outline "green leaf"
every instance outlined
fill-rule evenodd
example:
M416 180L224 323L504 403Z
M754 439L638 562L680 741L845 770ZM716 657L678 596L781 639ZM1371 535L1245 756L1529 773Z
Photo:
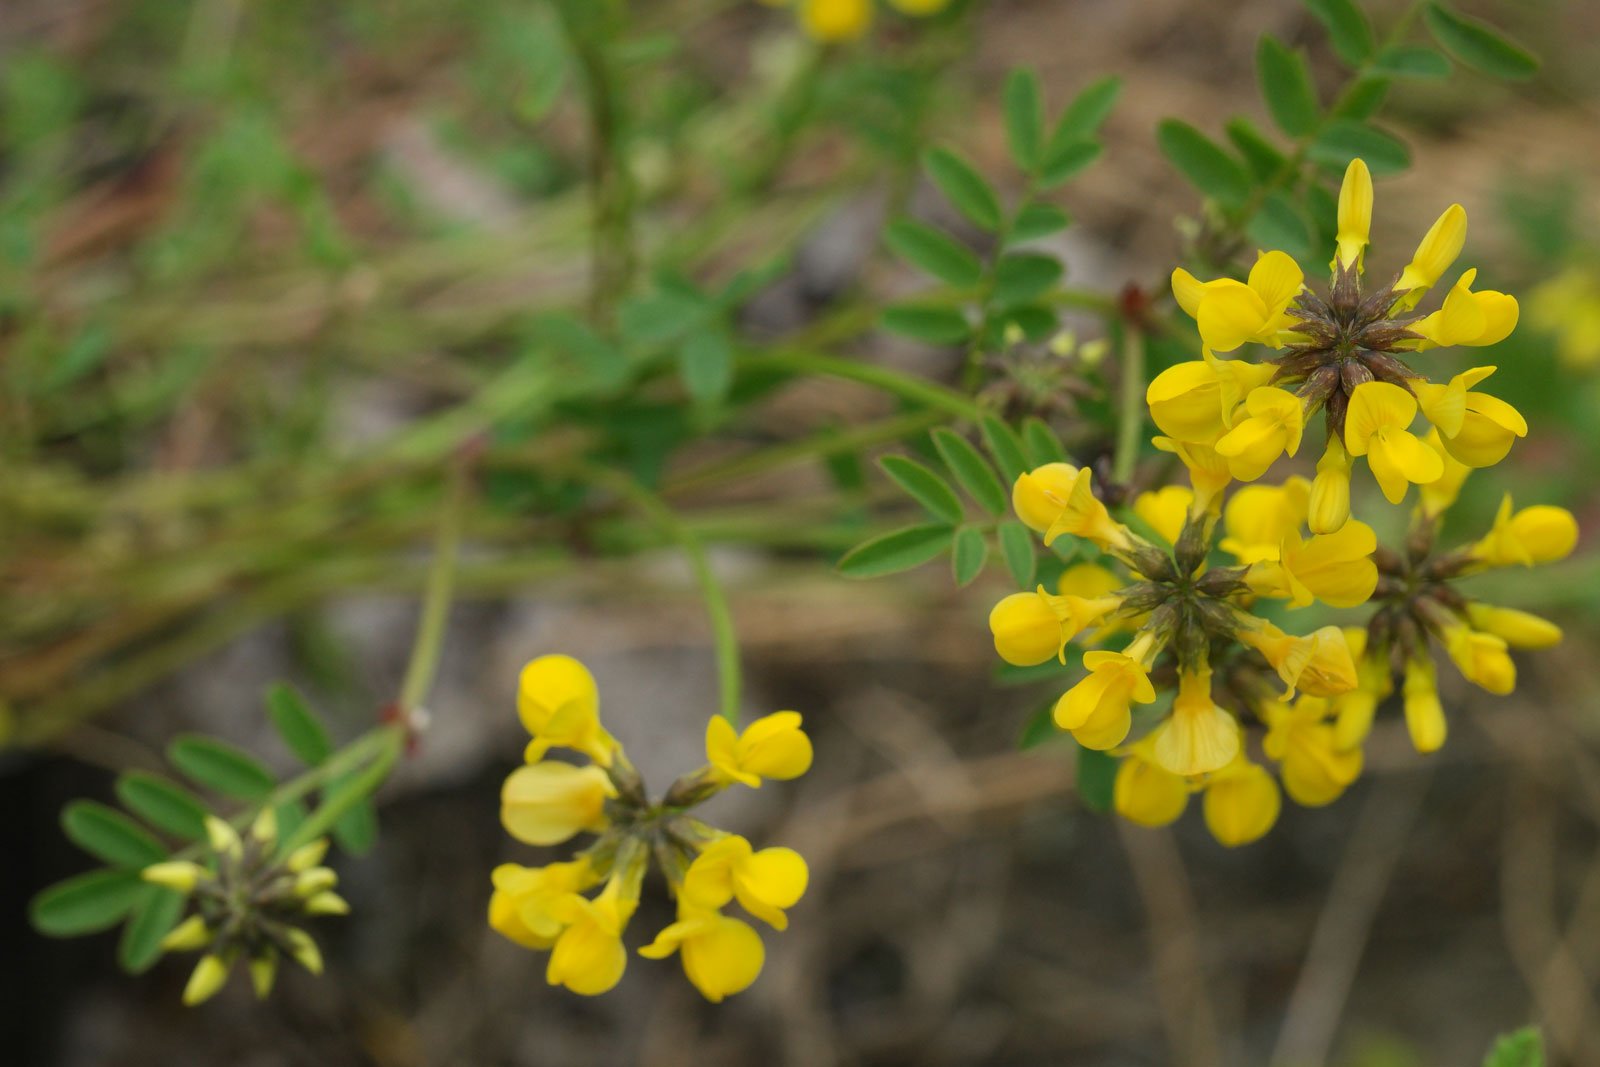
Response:
M351 805L337 820L333 828L333 835L342 850L354 856L366 855L377 842L379 824L376 810L370 799L363 799Z
M1039 176L1039 186L1044 189L1051 189L1060 185L1097 160L1103 151L1102 145L1093 141L1078 141L1057 145L1052 143L1044 156Z
M1066 736L1055 724L1053 716L1054 701L1046 703L1032 714L1024 725L1017 743L1020 750L1028 750L1050 741L1058 740Z
M977 503L991 514L998 517L1005 513L1008 502L1007 492L989 464L970 442L947 428L940 428L932 431L932 438L941 458L958 482Z
M952 345L965 341L971 333L970 324L961 312L952 308L921 305L899 305L886 308L881 323L888 330L929 344Z
M954 286L969 287L978 284L982 277L982 264L973 252L945 233L909 219L893 222L885 231L886 244L901 258L938 279Z
M68 804L62 810L61 823L66 836L86 852L115 867L139 869L167 858L167 849L143 828L119 811L94 801L80 800Z
M1375 47L1372 29L1364 13L1352 0L1305 0L1306 5L1328 30L1334 50L1344 62L1351 66L1359 66L1370 58Z
M1449 61L1444 55L1426 46L1414 45L1396 45L1381 51L1375 60L1372 69L1379 74L1394 77L1406 77L1422 79L1444 79L1453 72Z
M1259 39L1256 56L1257 72L1262 95L1275 122L1290 137L1304 137L1315 130L1320 118L1320 108L1311 75L1304 59L1298 52L1292 51L1270 35L1265 34Z
M1041 146L1043 138L1043 110L1038 78L1032 70L1018 69L1011 72L1006 81L1003 93L1003 106L1006 129L1013 158L1023 172L1033 173L1039 165Z
M1113 75L1101 78L1084 88L1065 110L1052 133L1046 152L1047 159L1062 146L1094 139L1121 92L1121 78Z
M1229 120L1225 127L1225 132L1229 140L1239 152L1254 177L1262 183L1275 178L1285 167L1288 159L1249 121L1241 116Z
M1499 31L1480 20L1455 12L1441 3L1433 2L1424 9L1424 21L1430 33L1441 46L1464 65L1487 75L1509 80L1524 80L1533 76L1539 69L1539 60L1525 48L1502 35Z
M1541 1033L1537 1027L1526 1027L1499 1037L1484 1060L1483 1067L1545 1067L1546 1060Z
M1059 317L1053 308L1037 304L1005 307L997 321L996 347L1003 343L1007 329L1013 325L1020 329L1026 341L1037 343L1053 337L1059 330Z
M1031 531L1018 520L1008 520L999 524L998 538L1002 554L1009 570L1018 587L1022 589L1032 588L1037 567L1037 559Z
M854 578L871 578L911 569L940 555L950 547L954 533L951 527L939 523L903 528L869 540L853 548L840 559L837 567L844 576Z
M1023 438L1030 463L1030 469L1050 463L1067 461L1066 452L1059 439L1047 423L1037 417L1030 417L1023 423Z
M677 353L679 376L691 397L697 402L703 404L715 403L725 397L732 383L734 354L732 345L727 333L720 329L706 329L691 336L683 342Z
M983 417L980 427L986 446L996 462L1007 483L1014 483L1019 476L1030 469L1021 441L1006 423L997 417L991 415Z
M618 324L624 339L633 344L647 346L664 345L686 335L704 322L715 309L702 295L675 289L663 289L647 295L631 297L618 309Z
M185 839L196 840L205 838L206 806L188 790L160 776L134 771L124 773L115 781L115 792L122 805L157 829Z
M1040 202L1031 202L1023 207L1014 221L1008 235L1010 243L1019 243L1050 235L1068 227L1072 221L1066 212L1051 204Z
M333 747L325 727L298 692L289 684L279 682L267 689L266 700L269 717L290 750L300 761L311 767L321 765L332 753Z
M168 759L183 773L192 780L223 795L237 799L254 801L263 799L272 792L276 784L274 776L253 757L234 746L204 735L188 734L175 739L168 747Z
M142 898L135 906L123 930L118 949L118 962L124 971L136 975L148 971L162 955L160 942L174 927L184 911L186 897L178 892L155 885L144 886Z
M1061 262L1053 256L1041 253L1025 252L1012 252L1001 257L995 269L995 281L991 299L996 306L1006 307L1027 303L1052 288L1061 278L1064 272Z
M890 455L879 458L879 465L891 479L920 504L935 518L953 524L960 523L965 515L959 499L941 477L930 469L904 456Z
M70 937L101 931L117 925L140 900L146 885L136 871L101 869L66 880L44 890L30 903L30 920L36 929L47 936Z
M1116 758L1105 752L1087 748L1080 745L1077 754L1077 786L1080 797L1089 810L1102 814L1111 811L1113 804L1114 784L1119 762Z
M997 195L981 175L963 158L950 149L941 147L930 150L925 157L925 165L934 183L951 203L973 223L990 232L999 231L1002 219L1001 208Z
M952 562L955 581L958 586L965 586L971 583L981 572L988 559L989 546L981 528L971 525L962 527L955 532L952 553Z
M1404 144L1392 136L1366 123L1343 119L1330 122L1309 149L1308 154L1316 162L1342 169L1355 157L1363 158L1374 176L1393 174L1405 170L1410 164L1409 150Z
M1248 198L1251 186L1248 174L1232 157L1192 126L1177 119L1168 119L1159 124L1157 133L1159 146L1164 155L1202 192L1228 207L1238 207Z
M1339 119L1365 120L1378 112L1386 99L1391 82L1387 77L1369 74L1357 80L1330 114L1332 118Z
M1306 221L1286 194L1277 189L1264 200L1261 208L1246 226L1246 233L1259 248L1284 250L1299 262L1313 257L1314 240Z

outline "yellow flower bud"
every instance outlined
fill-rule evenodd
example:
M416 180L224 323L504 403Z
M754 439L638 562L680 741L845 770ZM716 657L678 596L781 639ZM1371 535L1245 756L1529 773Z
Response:
M1170 773L1186 776L1212 772L1227 766L1240 750L1238 723L1232 716L1213 702L1210 690L1211 670L1204 668L1197 670L1180 670L1179 687L1170 717L1155 731L1152 751L1157 763Z
M300 873L295 877L294 893L303 899L307 899L334 888L338 881L337 875L332 869L325 867L316 867Z
M1471 548L1471 555L1490 566L1530 565L1555 561L1566 557L1576 545L1578 536L1577 522L1571 512L1559 507L1540 504L1514 512L1510 494L1505 495L1490 533Z
M606 826L605 802L617 792L603 769L593 766L579 767L564 763L545 761L516 769L506 780L502 790L501 818L507 832L520 841L537 845L559 844L583 831L597 832Z
M214 933L200 915L194 915L187 918L163 937L160 943L161 950L170 952L193 951L205 947L213 941Z
M1404 269L1393 288L1401 295L1396 305L1399 310L1408 310L1416 305L1429 288L1435 285L1454 262L1462 250L1467 230L1467 214L1460 204L1452 204L1435 222L1423 238L1411 260Z
M1331 269L1362 269L1364 257L1364 250L1369 241L1374 195L1370 172L1363 160L1357 158L1350 161L1341 184L1337 212L1337 246Z
M1515 609L1489 605L1481 602L1467 604L1467 616L1473 628L1499 637L1511 647L1521 649L1539 649L1552 647L1562 641L1563 633L1559 626L1539 616Z
M316 894L308 899L304 906L305 913L309 915L347 915L350 911L350 907L347 901L335 892L325 891Z
M1404 713L1409 733L1415 749L1420 753L1430 753L1442 747L1447 735L1447 722L1438 696L1435 668L1425 649L1421 655L1408 661L1403 685Z
M802 718L797 711L781 711L757 719L737 735L726 719L714 715L708 723L706 742L708 760L715 774L727 782L738 782L752 788L759 788L762 779L789 780L803 775L811 765L813 754L811 742L801 728Z
M1508 653L1506 640L1491 634L1476 631L1465 625L1449 627L1444 634L1446 652L1458 669L1467 680L1496 695L1506 695L1514 690L1516 678L1516 668Z
M231 824L213 815L207 815L204 824L209 844L213 851L220 855L239 856L242 850L242 842L237 832Z
M269 846L275 842L278 834L278 822L275 809L269 806L262 809L255 818L250 828L250 834L257 842Z
M191 974L182 996L182 1001L185 1006L197 1006L215 995L225 985L229 971L229 966L220 956L208 954L202 957Z
M1323 456L1317 464L1317 472L1311 487L1307 519L1307 525L1313 534L1331 534L1340 530L1350 517L1350 484L1353 461L1337 436L1329 436Z
M270 993L276 978L278 963L278 957L275 951L269 950L265 954L252 958L249 962L249 968L253 989L257 998L264 1000Z
M167 861L147 866L141 870L141 878L145 881L186 894L191 893L201 879L210 877L210 872L198 864L187 861Z
M320 838L294 850L288 857L285 863L286 869L292 873L299 873L319 865L327 854L330 843L329 838Z
M749 987L758 976L764 963L764 948L760 936L747 924L714 911L685 907L680 909L679 920L662 930L651 944L640 949L640 955L659 960L679 952L686 976L708 1001L716 1003Z
M1213 776L1206 787L1203 805L1206 824L1215 839L1226 847L1237 847L1254 842L1266 834L1276 822L1281 806L1281 800L1277 784L1265 769L1249 760L1241 750L1228 765Z
M321 975L324 965L322 955L316 943L309 934L299 928L289 927L284 934L291 957L311 974Z
M1065 463L1050 463L1020 475L1013 486L1012 499L1014 509L1019 519L1032 530L1042 534L1051 526L1064 508L1076 485L1080 473L1079 468Z

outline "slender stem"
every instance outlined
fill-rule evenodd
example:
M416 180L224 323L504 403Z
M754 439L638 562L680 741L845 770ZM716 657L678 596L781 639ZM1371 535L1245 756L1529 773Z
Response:
M416 633L397 704L404 713L423 706L437 672L453 590L458 558L467 481L465 463L458 461L452 464L434 553Z
M1119 414L1116 448L1113 461L1112 477L1115 482L1125 485L1133 474L1145 425L1144 404L1145 386L1145 349L1143 333L1136 323L1129 321L1124 324L1122 348Z
M955 390L881 366L803 352L780 351L767 355L755 356L745 361L744 367L777 369L798 375L817 375L849 379L878 388L910 401L942 410L961 418L977 421L983 414L975 402Z
M691 567L711 622L719 678L720 712L731 724L738 725L742 682L739 649L732 613L724 589L713 571L701 540L658 496L627 475L604 467L583 465L576 472L581 479L608 488L624 497L679 545Z
M324 801L280 846L280 851L287 853L328 833L346 813L377 790L387 778L405 746L405 729L398 725L388 725L363 736L363 741L370 739L376 752L360 773L341 784L325 797ZM349 752L357 746L353 745L344 752ZM330 775L326 780L334 780Z

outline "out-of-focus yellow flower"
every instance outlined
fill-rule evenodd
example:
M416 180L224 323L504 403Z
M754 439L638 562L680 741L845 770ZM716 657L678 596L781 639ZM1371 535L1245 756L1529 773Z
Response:
M1470 553L1476 559L1491 566L1507 567L1520 564L1525 566L1556 561L1566 557L1576 546L1578 535L1577 523L1572 513L1563 508L1547 505L1538 505L1514 511L1510 493L1504 496L1491 531L1471 548Z
M1364 261L1364 251L1369 241L1374 195L1370 172L1363 160L1357 158L1350 161L1342 181L1337 206L1336 254L1330 264L1331 269L1361 269Z
M1077 634L1119 607L1122 601L1120 597L1109 595L1089 599L1072 595L1051 595L1040 585L1035 592L1011 594L996 604L989 615L989 624L997 651L1006 662L1020 666L1030 666L1045 662L1053 657L1064 659L1065 646Z
M653 942L639 950L641 955L653 959L664 959L676 952L680 955L685 974L707 1000L717 1003L748 988L758 977L764 963L764 946L758 933L748 924L715 911L685 907L680 909L679 919L661 931Z
M1254 842L1266 834L1275 823L1281 808L1281 798L1277 784L1269 773L1239 750L1227 765L1213 774L1206 785L1203 808L1206 824L1215 839L1226 847L1238 847Z
M1306 523L1313 534L1331 534L1341 529L1350 517L1350 484L1353 461L1343 444L1336 435L1331 435L1326 443L1323 456L1318 461L1308 503Z
M1148 676L1149 663L1157 651L1152 635L1141 634L1123 652L1095 651L1084 653L1083 665L1090 673L1065 693L1054 705L1053 718L1058 727L1072 732L1076 740L1086 747L1101 750L1109 749L1124 741L1131 725L1131 702L1147 704L1155 700L1155 692Z
M1177 820L1186 808L1190 791L1188 780L1161 767L1154 758L1152 737L1148 736L1135 744L1119 766L1113 787L1113 805L1118 814L1136 824L1152 828L1168 825Z
M779 930L787 929L787 919L784 910L793 906L803 896L808 880L808 868L803 858L791 848L776 847L754 850L747 839L736 835L726 835L709 844L689 866L679 891L681 901L697 912L715 912L735 898L746 911Z
M1527 422L1512 405L1487 393L1472 391L1471 387L1494 373L1495 367L1478 367L1454 376L1448 384L1418 383L1415 387L1421 409L1439 432L1444 449L1455 459L1469 467L1480 468L1494 465L1505 457L1516 438L1527 436Z
M1231 496L1224 510L1224 535L1218 546L1233 555L1243 565L1278 559L1283 542L1297 532L1307 515L1310 487L1306 479L1296 476L1288 479L1280 486L1256 484L1242 487Z
M1408 310L1416 305L1427 291L1434 286L1455 261L1463 248L1467 229L1467 214L1460 204L1452 204L1439 217L1424 236L1411 260L1403 270L1394 287L1395 291L1401 294L1396 304L1399 309Z
M1190 509L1195 499L1193 491L1183 486L1165 486L1158 490L1141 493L1134 501L1134 512L1171 545L1175 543L1188 519Z
M1476 267L1465 271L1456 282L1441 308L1412 325L1410 329L1424 339L1416 345L1419 350L1456 345L1483 346L1495 344L1509 336L1518 321L1518 305L1516 299L1508 294L1491 290L1472 292L1471 286L1476 276Z
M723 718L714 715L708 723L706 741L708 760L715 775L728 782L737 782L758 789L763 779L788 780L804 775L811 765L813 752L810 740L801 728L802 716L796 711L780 711L757 719L739 733Z
M1461 488L1472 469L1453 456L1447 449L1437 427L1431 429L1424 442L1440 456L1443 472L1440 478L1433 482L1419 486L1419 510L1426 519L1436 519L1451 507L1458 497Z
M1268 702L1260 709L1269 729L1263 743L1266 755L1279 763L1284 789L1296 803L1310 807L1326 805L1336 800L1359 775L1364 764L1361 748L1343 748L1338 745L1334 726L1327 721L1328 702L1321 698L1303 697L1292 706L1279 702Z
M1509 655L1507 643L1503 638L1473 629L1466 624L1447 627L1443 632L1445 650L1462 675L1470 682L1496 695L1507 695L1515 689L1516 668Z
M1294 327L1294 317L1287 313L1288 306L1304 284L1304 273L1294 259L1281 251L1260 252L1245 283L1225 278L1202 282L1181 268L1172 274L1173 292L1183 310L1195 318L1205 347L1212 352L1228 352L1250 341L1276 347L1282 344L1280 335Z
M1555 336L1557 353L1561 362L1574 369L1590 369L1600 364L1600 273L1581 267L1570 267L1538 286L1530 296L1530 321L1539 329Z
M569 656L556 654L539 657L526 665L520 674L518 692L518 713L525 728L533 737L525 752L525 762L536 763L551 747L566 747L583 753L605 768L610 766L617 746L615 741L600 725L598 690L593 676L583 664Z
M182 1001L185 1006L196 1006L210 999L225 985L230 969L229 961L215 954L207 954L201 958L188 980L182 996Z
M1238 724L1232 716L1213 702L1210 689L1211 671L1206 668L1180 670L1178 690L1170 717L1155 731L1152 751L1157 763L1171 773L1185 776L1209 773L1228 765L1238 752L1240 745Z
M582 832L598 832L606 827L605 802L617 792L603 769L593 766L579 767L555 761L544 761L519 768L506 779L502 791L501 819L508 833L526 843L537 845L559 844Z
M1288 598L1294 607L1308 606L1316 599L1335 607L1353 607L1367 602L1376 587L1378 574L1371 557L1377 546L1376 535L1370 527L1358 520L1350 520L1335 533L1314 536L1307 541L1291 530L1285 537L1276 558L1260 560L1252 565L1247 577L1252 589L1262 595Z
M532 868L510 863L497 866L492 873L493 890L488 909L489 926L512 941L530 949L543 950L551 948L562 929L562 924L551 911L555 902L570 894L579 893L593 885L596 880L588 858L581 857L576 860Z
M549 904L549 913L561 927L552 947L546 971L547 982L551 985L560 985L579 995L593 996L608 992L620 979L626 967L626 951L622 943L622 934L637 905L637 891L625 892L622 878L614 876L598 896L591 900L573 892L559 897Z
M1357 684L1355 688L1333 700L1335 743L1341 750L1360 746L1368 735L1378 706L1393 690L1393 680L1388 657L1379 650L1368 655L1366 629L1348 626L1343 631L1351 656L1356 664Z
M1437 690L1436 671L1427 649L1423 648L1407 662L1403 684L1404 714L1410 736L1416 750L1420 753L1430 753L1442 747L1447 735L1447 724Z
M819 42L836 43L859 39L867 33L872 21L872 0L798 0L800 23L807 34Z
M1297 453L1304 427L1304 407L1300 398L1286 390L1272 386L1263 386L1252 391L1244 401L1248 417L1240 420L1216 442L1215 452L1228 459L1232 477L1244 481L1252 481L1262 476L1281 455L1293 456Z
M1490 605L1482 602L1471 602L1466 607L1467 618L1473 628L1500 637L1509 647L1530 650L1552 647L1562 641L1563 633L1559 626L1534 614L1515 609Z
M1400 504L1410 483L1425 484L1438 480L1443 474L1443 464L1438 455L1408 430L1418 411L1417 400L1409 391L1387 382L1371 381L1359 385L1352 393L1346 417L1344 438L1346 447L1352 456L1368 456L1369 465L1385 496L1391 503Z

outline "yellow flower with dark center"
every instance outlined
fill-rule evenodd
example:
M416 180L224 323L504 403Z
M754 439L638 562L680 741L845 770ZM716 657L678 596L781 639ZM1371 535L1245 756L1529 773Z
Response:
M708 723L706 741L708 760L715 775L728 782L737 782L758 789L763 779L788 780L799 777L809 769L813 756L812 743L801 728L802 716L796 711L781 711L757 719L738 734L725 718L713 716Z

